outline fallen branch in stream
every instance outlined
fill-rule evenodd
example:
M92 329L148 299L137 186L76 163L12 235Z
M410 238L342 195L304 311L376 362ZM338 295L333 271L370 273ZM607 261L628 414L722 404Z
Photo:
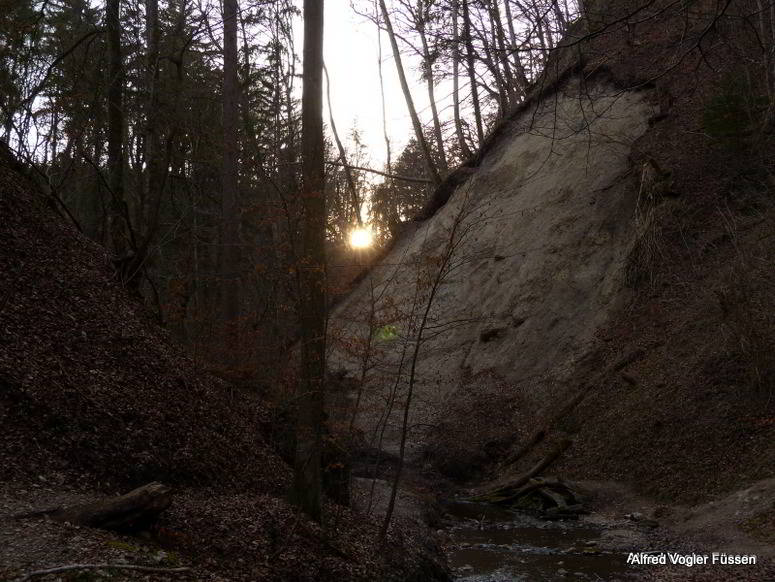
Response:
M551 452L528 471L513 481L506 485L484 494L474 497L473 500L501 504L507 504L522 492L522 488L532 479L538 475L554 463L571 445L572 441L566 439L560 442Z

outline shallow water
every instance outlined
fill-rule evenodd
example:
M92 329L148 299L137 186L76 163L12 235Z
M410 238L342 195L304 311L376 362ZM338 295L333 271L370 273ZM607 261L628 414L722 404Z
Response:
M485 504L455 501L446 505L449 522L446 528L452 543L447 555L457 580L463 582L509 582L516 581L533 582L577 580L611 581L626 580L628 572L624 554L599 551L595 544L603 529L580 521L545 521L521 512L511 511Z

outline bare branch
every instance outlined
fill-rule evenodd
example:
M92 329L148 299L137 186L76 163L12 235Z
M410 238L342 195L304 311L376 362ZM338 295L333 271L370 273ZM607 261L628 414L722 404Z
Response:
M119 564L74 564L30 572L12 582L24 582L33 578L52 574L75 570L114 569L132 570L150 572L173 573L179 573L192 571L190 567L164 568L137 565Z

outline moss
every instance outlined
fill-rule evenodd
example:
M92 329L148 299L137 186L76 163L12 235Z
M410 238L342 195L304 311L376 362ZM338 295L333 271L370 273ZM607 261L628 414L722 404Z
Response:
M135 546L123 541L119 540L112 540L107 542L107 545L115 549L121 550L126 552L137 553L144 551L142 548Z
M167 565L172 567L176 567L181 565L180 555L175 552L171 551L166 551L166 557L163 559L162 564Z

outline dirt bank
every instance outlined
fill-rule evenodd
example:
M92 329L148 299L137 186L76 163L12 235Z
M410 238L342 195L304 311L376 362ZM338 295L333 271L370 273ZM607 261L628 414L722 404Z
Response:
M707 514L707 503L726 503L735 512L737 495L772 479L775 465L775 388L771 354L775 351L774 204L775 135L762 105L768 93L754 26L757 4L740 0L721 8L712 3L695 3L687 10L675 3L598 2L589 23L573 28L567 53L560 51L539 91L495 132L460 184L458 175L424 215L410 227L333 314L333 365L343 368L355 382L353 402L360 402L359 421L372 445L396 453L405 433L408 461L465 483L501 484L534 466L564 439L574 443L550 471L577 481L619 482L670 515ZM712 522L728 543L752 544L771 529L775 508L764 504L745 520ZM714 545L666 518L673 531L664 543ZM411 414L404 420L403 409L411 399Z

